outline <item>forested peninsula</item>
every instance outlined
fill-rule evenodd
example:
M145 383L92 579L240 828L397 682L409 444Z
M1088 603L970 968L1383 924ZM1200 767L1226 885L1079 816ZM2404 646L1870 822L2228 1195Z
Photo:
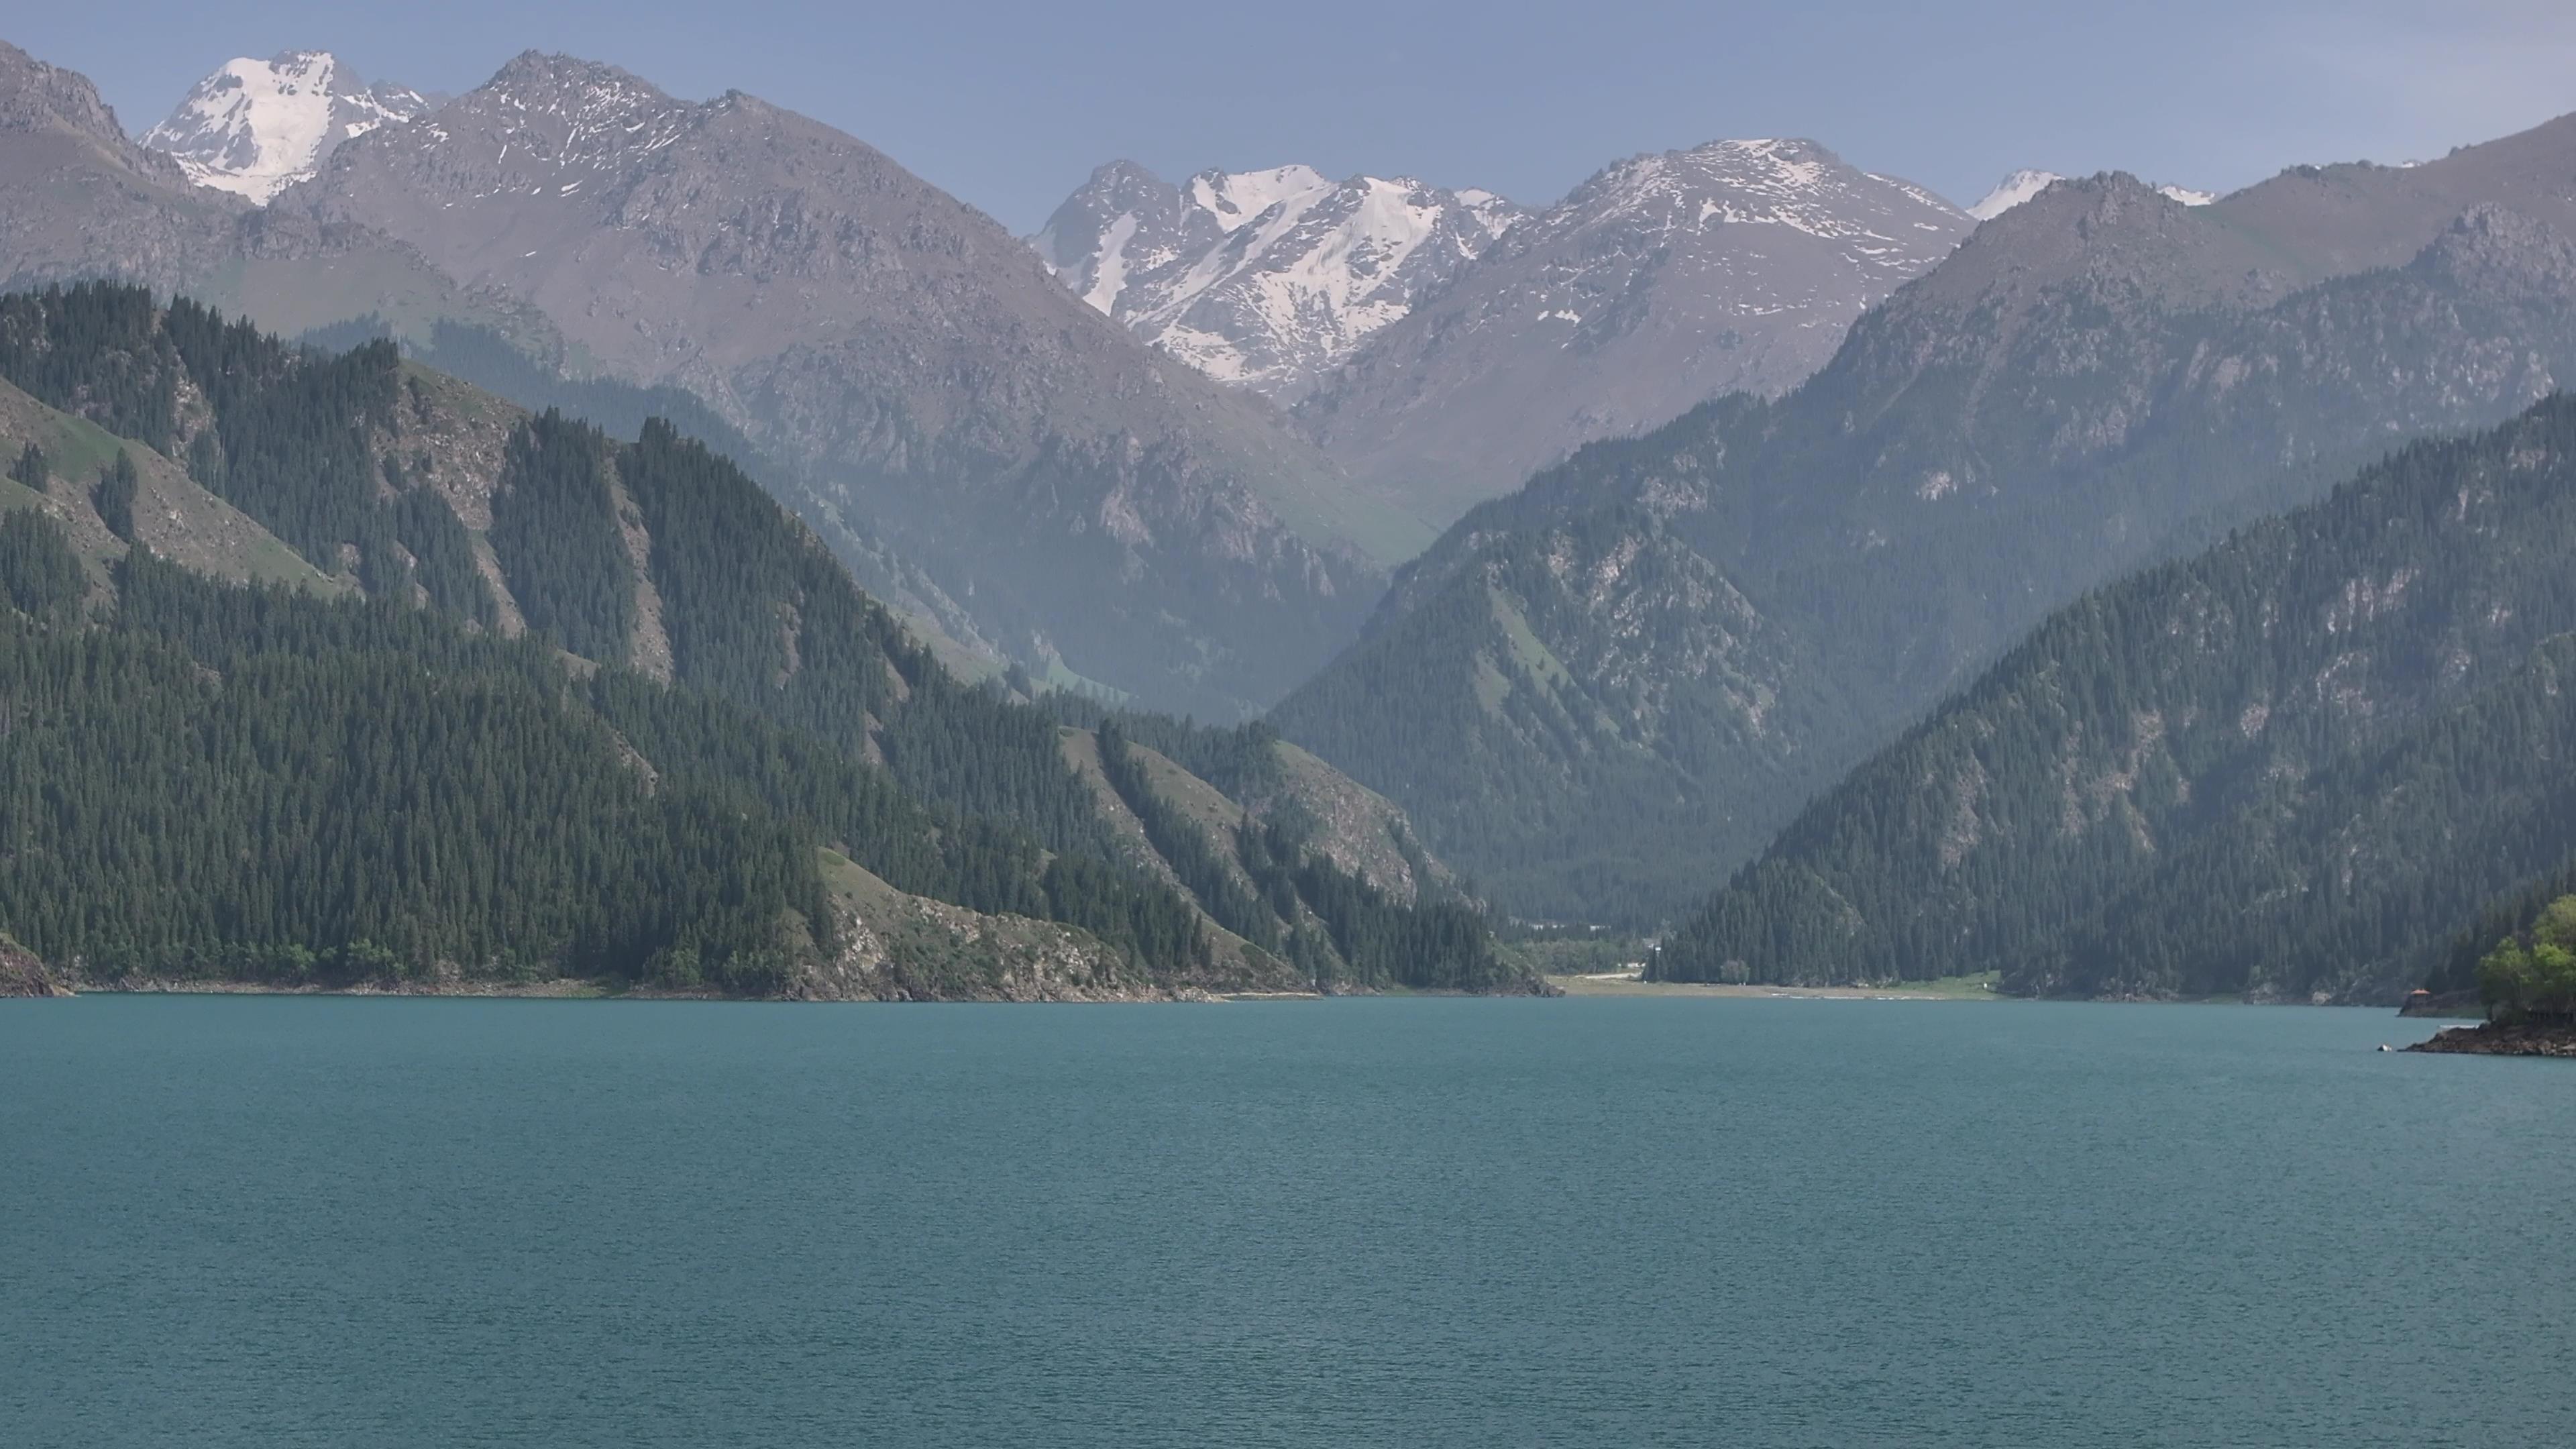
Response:
M2479 925L2462 936L2444 967L2420 994L2430 997L2457 992L2463 979L2471 979L2489 1018L2478 1026L2448 1029L2408 1049L2425 1052L2576 1057L2576 865L2569 866L2490 909Z

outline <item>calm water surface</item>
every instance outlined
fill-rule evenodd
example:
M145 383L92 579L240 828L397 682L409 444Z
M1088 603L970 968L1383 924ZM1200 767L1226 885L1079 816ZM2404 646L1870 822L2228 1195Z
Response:
M2427 1030L2380 1013L2313 1010L1767 1001L1368 1001L1216 1007L810 1007L317 999L91 997L0 1009L0 1442L11 1446L630 1445L2505 1445L2569 1443L2576 1311L2576 1063L2379 1055Z

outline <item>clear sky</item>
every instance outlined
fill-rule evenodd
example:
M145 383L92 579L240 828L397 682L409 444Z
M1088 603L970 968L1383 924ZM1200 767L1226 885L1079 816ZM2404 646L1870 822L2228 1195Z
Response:
M743 89L848 130L1019 231L1032 231L1093 166L1123 155L1175 179L1210 165L1238 170L1302 160L1336 176L1370 170L1549 201L1612 159L1729 136L1808 135L1868 169L1905 176L1965 204L2021 165L2077 174L2118 167L2155 180L2225 191L2299 162L2420 159L2576 110L2576 0L2168 0L2164 3L1738 3L1408 4L1400 0L1053 0L1049 3L794 4L762 0L518 0L122 0L11 7L0 37L94 78L131 131L144 130L225 58L306 47L333 50L366 76L451 92L473 88L522 48L558 49L619 64L684 97Z

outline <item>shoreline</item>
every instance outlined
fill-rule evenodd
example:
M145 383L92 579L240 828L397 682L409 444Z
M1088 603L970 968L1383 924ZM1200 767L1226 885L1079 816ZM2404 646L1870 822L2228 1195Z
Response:
M1982 982L1921 983L1883 987L1842 987L1647 981L1632 973L1549 975L1545 979L1569 997L1922 1001L2008 1001L2018 999L1996 992Z
M2432 1054L2462 1054L2576 1059L2576 1024L2529 1024L2501 1025L2489 1021L2475 1026L2445 1028L2426 1040L2405 1046L2404 1051Z
M239 981L143 979L82 986L57 992L57 1000L89 995L148 996L200 995L412 999L555 1000L728 1003L933 1005L960 1004L1132 1005L1309 1002L1348 998L1443 997L1462 999L1543 999L1564 993L1527 990L1484 993L1449 991L1225 991L1192 985L1120 994L1027 996L891 997L865 996L743 996L616 985L574 977L529 983L471 982L431 985L356 983L344 985L285 985Z
M1013 998L1003 996L940 998L925 1002L916 998L860 996L740 996L700 991L674 991L650 987L621 988L578 977L530 983L461 983L428 987L366 983L343 985L284 985L223 981L129 981L83 986L68 995L171 996L209 995L438 1000L548 1000L614 1002L675 1002L808 1005L845 1003L890 1005L956 1003L1025 1004L1141 1004L1214 1002L1223 998L1200 989L1183 987L1152 994Z

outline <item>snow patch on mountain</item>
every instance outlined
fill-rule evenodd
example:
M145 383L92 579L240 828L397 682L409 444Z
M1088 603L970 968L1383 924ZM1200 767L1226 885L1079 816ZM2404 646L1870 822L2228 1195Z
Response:
M1856 315L1947 256L1972 223L1960 210L1916 184L1853 167L1813 140L1771 137L1717 140L1695 148L1631 157L1607 167L1543 212L1513 225L1443 287L1389 325L1296 404L1297 419L1362 481L1445 523L1481 499L1507 491L1585 442L1660 425L1710 397L1735 390L1779 395L1825 362Z
M1175 187L1128 161L1102 167L1056 211L1032 243L1054 273L1087 302L1213 378L1284 399L1293 398L1508 232L1527 213L1489 190L1448 191L1408 178L1355 177L1337 183L1304 164L1243 172L1207 171Z
M2012 173L1976 203L1966 208L1967 214L1981 223L2032 199L2049 185L2066 178L2057 173L2033 169L2022 169ZM2191 207L2208 205L2219 199L2218 193L2168 184L2158 184L2153 189L2172 200Z
M1190 202L1213 217L1221 228L1229 232L1280 204L1299 209L1331 189L1331 183L1312 167L1291 165L1268 170L1242 173L1206 172L1192 178L1187 187Z
M1983 222L2030 200L2052 183L2066 178L2057 173L2034 169L2021 169L2013 172L1977 202L1966 208L1967 214L1978 221Z
M142 144L171 155L195 183L230 192L264 205L282 188L313 176L322 160L341 143L384 125L411 121L435 109L433 98L402 86L366 83L328 51L292 51L263 60L236 57L199 82L166 118L144 135Z
M1926 264L1913 257L1924 248L1893 233L1906 229L1951 232L1959 213L1924 189L1900 179L1857 171L1814 142L1796 139L1757 138L1714 141L1689 150L1638 156L1612 166L1584 183L1542 218L1547 230L1596 230L1611 224L1660 238L1707 235L1716 226L1778 226L1841 245L1835 248L1862 271L1900 269L1910 275ZM1946 242L1929 252L1935 258L1947 249Z

